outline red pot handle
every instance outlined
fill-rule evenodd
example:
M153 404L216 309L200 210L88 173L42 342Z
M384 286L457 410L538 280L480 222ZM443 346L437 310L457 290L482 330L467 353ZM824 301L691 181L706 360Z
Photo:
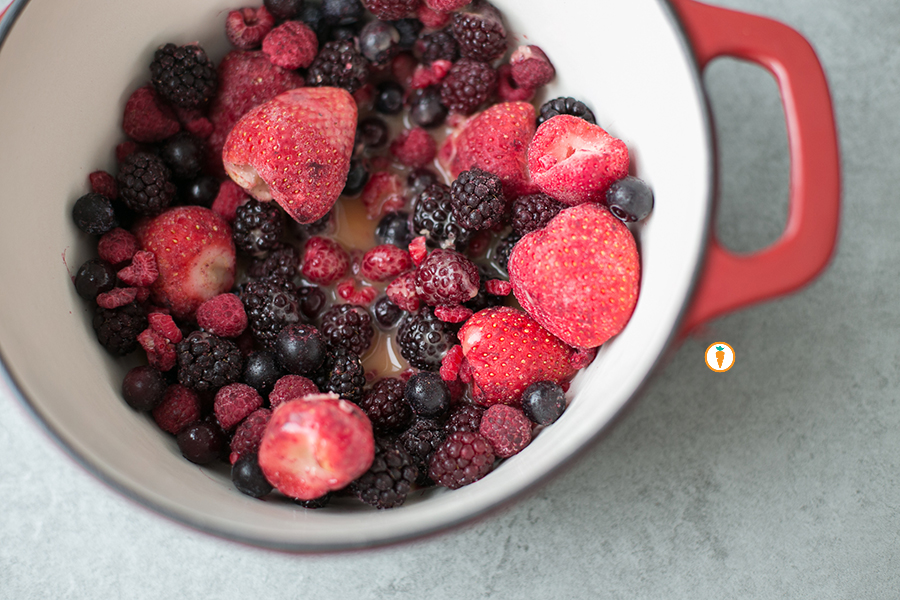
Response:
M704 265L692 300L679 332L683 337L699 324L736 309L794 291L809 282L825 268L836 245L840 207L840 163L834 114L825 75L812 47L799 33L783 24L761 17L703 4L690 0L669 0L681 19L701 70L715 57L729 56L754 62L770 71L777 81L786 118L790 158L790 187L787 225L781 237L771 246L752 254L734 254L721 245L712 230Z

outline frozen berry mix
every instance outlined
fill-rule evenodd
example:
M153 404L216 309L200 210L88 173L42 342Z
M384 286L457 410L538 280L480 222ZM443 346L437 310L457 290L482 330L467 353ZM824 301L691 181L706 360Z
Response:
M653 211L653 190L631 173L627 145L603 129L586 103L570 96L531 102L556 75L545 49L532 45L515 46L498 10L485 0L326 0L320 5L294 0L266 0L263 6L238 7L226 14L223 34L233 49L223 56L209 56L200 44L166 44L146 58L146 80L129 95L122 115L123 141L116 147L117 169L94 172L71 210L74 226L95 240L97 252L73 276L77 294L91 306L97 341L114 356L141 355L121 384L123 399L132 409L149 413L187 459L198 464L229 463L235 489L252 497L288 497L296 507L321 508L333 496L354 497L380 510L398 507L421 488L437 485L456 489L481 479L563 415L569 381L595 358L597 348L623 330L634 311L640 285L640 258L632 230Z

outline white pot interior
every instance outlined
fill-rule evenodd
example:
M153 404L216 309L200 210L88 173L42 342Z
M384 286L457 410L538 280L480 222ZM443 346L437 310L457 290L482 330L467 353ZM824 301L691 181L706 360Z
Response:
M217 535L274 548L314 550L366 546L411 537L459 523L500 504L547 476L594 438L634 394L661 355L682 313L704 248L713 176L709 123L696 69L668 5L659 0L558 0L549 13L547 3L534 0L496 0L517 40L542 46L557 68L557 80L544 96L573 95L591 105L600 124L629 144L639 175L653 186L657 202L653 215L638 229L643 271L641 296L632 320L623 333L602 348L595 363L577 377L570 390L571 404L559 422L541 432L530 446L481 481L456 491L431 490L388 512L346 503L313 512L278 500L260 501L241 495L231 485L226 468L203 469L183 459L171 437L161 433L149 417L135 413L120 398L119 385L130 364L112 358L95 342L88 305L76 295L71 279L80 264L94 253L94 242L78 232L69 218L73 202L87 190L87 174L100 168L115 172L114 146L124 138L120 128L122 109L130 92L146 81L149 58L160 43L200 41L216 61L227 51L223 25L227 10L239 6L227 1L116 3L91 1L31 0L21 11L0 51L0 179L5 217L0 224L0 353L8 373L30 409L72 455L112 486L161 513Z

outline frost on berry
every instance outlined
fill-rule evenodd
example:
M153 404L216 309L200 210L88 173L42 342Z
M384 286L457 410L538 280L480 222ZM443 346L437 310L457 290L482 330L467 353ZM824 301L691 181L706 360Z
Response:
M99 294L96 299L97 305L106 309L114 309L132 303L137 297L138 289L133 287L126 288L115 288L107 292Z
M377 290L370 286L365 286L360 284L354 278L350 277L339 282L336 286L336 291L339 297L351 304L363 306L369 306L374 300L377 295Z
M460 304L469 300L477 295L480 282L480 275L476 266L463 255L453 250L435 249L422 263L416 271L416 293L423 301L432 306Z
M307 241L304 250L302 272L304 276L312 282L321 285L330 285L345 275L350 266L350 257L346 250L338 243L332 240L318 236L314 236Z
M117 273L118 278L128 285L138 287L148 287L154 283L159 276L159 272L155 255L151 252L145 251L137 251L132 257L132 262L129 266L124 268Z
M138 334L137 340L145 351L150 366L164 372L168 371L175 367L176 363L176 353L175 346L165 337L151 327Z
M379 282L391 280L413 266L412 260L409 253L392 244L382 244L367 251L362 258L360 265L360 275L368 280Z
M386 294L390 301L401 309L409 312L413 312L419 309L420 301L415 288L415 271L408 271L395 278L388 286L386 290Z
M114 228L102 236L98 243L98 253L99 257L113 265L119 265L131 260L134 255L139 249L139 244L136 237L128 231L122 228Z

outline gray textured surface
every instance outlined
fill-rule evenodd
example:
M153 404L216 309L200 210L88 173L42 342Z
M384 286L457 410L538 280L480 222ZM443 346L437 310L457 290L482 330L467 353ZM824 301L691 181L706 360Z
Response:
M112 493L71 463L7 396L0 399L0 598L333 598L506 598L518 596L533 598L896 598L900 583L900 405L900 344L896 335L900 304L896 301L900 268L897 136L900 111L900 4L887 0L853 3L843 0L719 0L714 3L770 16L798 28L815 45L831 82L840 130L844 165L844 216L838 253L827 274L799 294L720 319L679 349L615 430L563 476L505 512L461 530L416 543L372 552L312 557L270 553L213 539L162 520ZM785 132L773 82L757 68L722 60L706 74L720 143L722 200L718 228L730 247L748 251L775 239L784 221L787 181ZM735 346L739 362L727 375L714 375L701 362L704 348L718 339Z

